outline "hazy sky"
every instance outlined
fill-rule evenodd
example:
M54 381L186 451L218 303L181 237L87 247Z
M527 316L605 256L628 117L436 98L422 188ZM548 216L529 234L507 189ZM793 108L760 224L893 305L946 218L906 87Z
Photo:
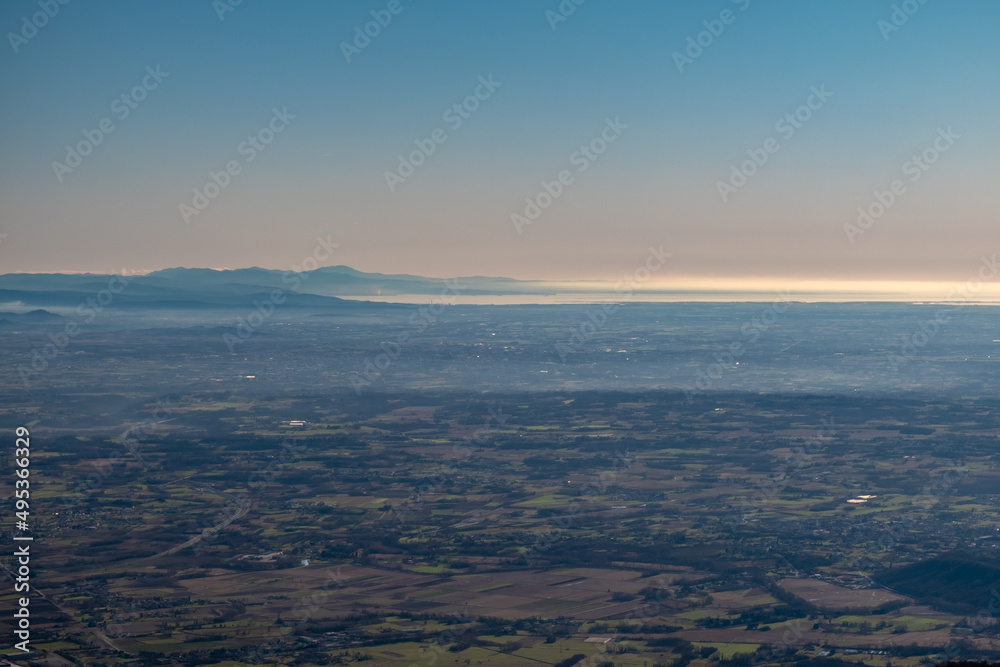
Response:
M613 278L643 263L652 245L672 254L662 278L710 278L963 280L1000 247L995 196L1000 137L1000 4L992 0L816 0L716 0L701 2L520 1L279 2L275 1L95 2L21 1L0 3L2 101L0 121L0 272L146 270L173 266L289 268L314 252L317 236L341 244L327 262L373 271L441 276L478 274L547 279ZM885 212L858 226L858 206L880 212ZM400 166L415 150L416 169ZM525 198L548 206L535 212Z

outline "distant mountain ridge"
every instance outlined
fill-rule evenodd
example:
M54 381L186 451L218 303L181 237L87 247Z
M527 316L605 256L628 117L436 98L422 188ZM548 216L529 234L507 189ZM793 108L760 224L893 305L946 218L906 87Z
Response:
M346 266L330 266L299 272L250 267L237 269L169 268L142 275L120 276L113 274L39 274L17 273L0 275L0 308L11 310L15 304L20 307L74 307L101 294L118 306L196 309L243 308L272 297L278 290L283 304L293 307L323 307L356 308L367 297L387 297L409 295L434 297L458 291L467 295L531 295L544 294L550 291L543 282L479 276L454 278L447 280L404 274L365 273Z
M0 312L0 326L11 326L27 324L45 324L59 322L65 319L63 316L40 309L36 309L25 313L5 312Z
M347 297L418 295L437 296L453 288L469 295L517 295L542 294L552 291L541 281L523 281L509 278L476 276L455 278L446 280L405 274L365 273L346 266L330 266L299 272L259 268L217 269L175 267L156 271L143 275L128 276L114 283L121 293L115 299L122 304L137 302L166 305L190 302L208 305L229 305L235 301L244 302L247 297L264 298L275 289L285 292L294 305L329 305ZM13 273L0 276L0 303L18 302L30 305L42 305L41 293L47 293L44 303L50 305L71 305L79 302L81 293L92 295L106 289L114 279L113 274L37 274ZM316 297L333 300L328 302L317 301ZM122 290L121 282L128 283Z
M273 287L287 287L294 273L302 282L301 291L332 296L438 295L447 287L446 283L457 284L463 293L476 295L537 294L545 291L544 281L527 281L501 277L469 276L444 279L405 274L388 274L363 272L344 265L336 265L298 273L254 267L239 269L192 269L180 267L152 272L144 277L155 280L163 278L180 284L193 279L211 281L216 284L235 283L251 283Z

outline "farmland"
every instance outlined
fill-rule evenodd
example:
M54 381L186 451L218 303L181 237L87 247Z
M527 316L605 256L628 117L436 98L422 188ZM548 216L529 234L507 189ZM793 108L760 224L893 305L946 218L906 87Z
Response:
M61 404L59 421L46 417L40 391L7 390L1 420L29 426L36 442L34 623L40 664L486 664L557 664L578 655L589 664L742 667L750 661L819 660L916 666L949 655L1000 656L999 628L988 614L997 559L999 403L993 398L910 395L874 401L863 396L719 391L692 396L673 390L633 389L462 390L320 391L295 374L260 384L261 366L287 369L303 350L274 346L275 361L218 360L190 345L190 357L176 356L176 340L153 331L133 334L148 343L125 349L118 374L97 375L82 362L53 373L44 395ZM171 377L208 377L185 383L149 379L143 364L160 352L178 360ZM121 334L111 332L76 342L83 359ZM324 348L307 336L290 338L322 358ZM162 390L143 394L142 381Z

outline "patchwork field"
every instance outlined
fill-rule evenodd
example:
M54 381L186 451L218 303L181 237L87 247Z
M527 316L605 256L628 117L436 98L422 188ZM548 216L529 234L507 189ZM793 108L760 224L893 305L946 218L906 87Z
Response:
M474 397L445 394L265 398L226 392L197 392L171 398L171 416L133 454L104 429L50 429L35 463L47 471L37 496L53 510L36 516L39 577L34 622L51 663L113 664L141 657L151 664L534 664L556 664L579 655L615 665L745 667L749 660L765 661L776 646L802 659L914 667L955 643L971 655L1000 655L996 624L969 619L984 603L962 604L966 592L989 594L997 522L995 435L960 436L956 419L982 433L995 411L986 403L961 406L918 401L903 408L831 399L760 398L706 398L686 406L681 396L606 392ZM948 565L932 599L900 596L877 582L888 571L912 583L935 575L935 562ZM849 428L801 436L833 409ZM904 408L929 425L905 434L892 416ZM130 425L156 414L156 405L141 402L130 415ZM938 555L968 549L975 543L976 557ZM864 494L870 503L846 503Z
M900 607L909 603L910 599L883 589L851 589L814 579L782 579L777 582L782 589L823 611L840 612L867 612L894 607Z

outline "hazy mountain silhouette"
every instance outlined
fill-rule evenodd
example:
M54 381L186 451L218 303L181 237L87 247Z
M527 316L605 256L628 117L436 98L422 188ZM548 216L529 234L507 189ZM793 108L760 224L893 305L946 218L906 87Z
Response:
M544 294L550 291L543 282L476 276L448 280L401 274L366 273L344 266L331 266L303 272L271 270L255 267L239 269L171 268L121 279L109 274L0 274L0 303L34 307L43 306L73 307L107 289L114 293L113 302L118 306L193 308L243 307L255 300L266 300L275 290L279 290L287 305L295 307L358 306L358 301L346 301L338 297L413 295L438 296L447 290L449 284L468 295Z

